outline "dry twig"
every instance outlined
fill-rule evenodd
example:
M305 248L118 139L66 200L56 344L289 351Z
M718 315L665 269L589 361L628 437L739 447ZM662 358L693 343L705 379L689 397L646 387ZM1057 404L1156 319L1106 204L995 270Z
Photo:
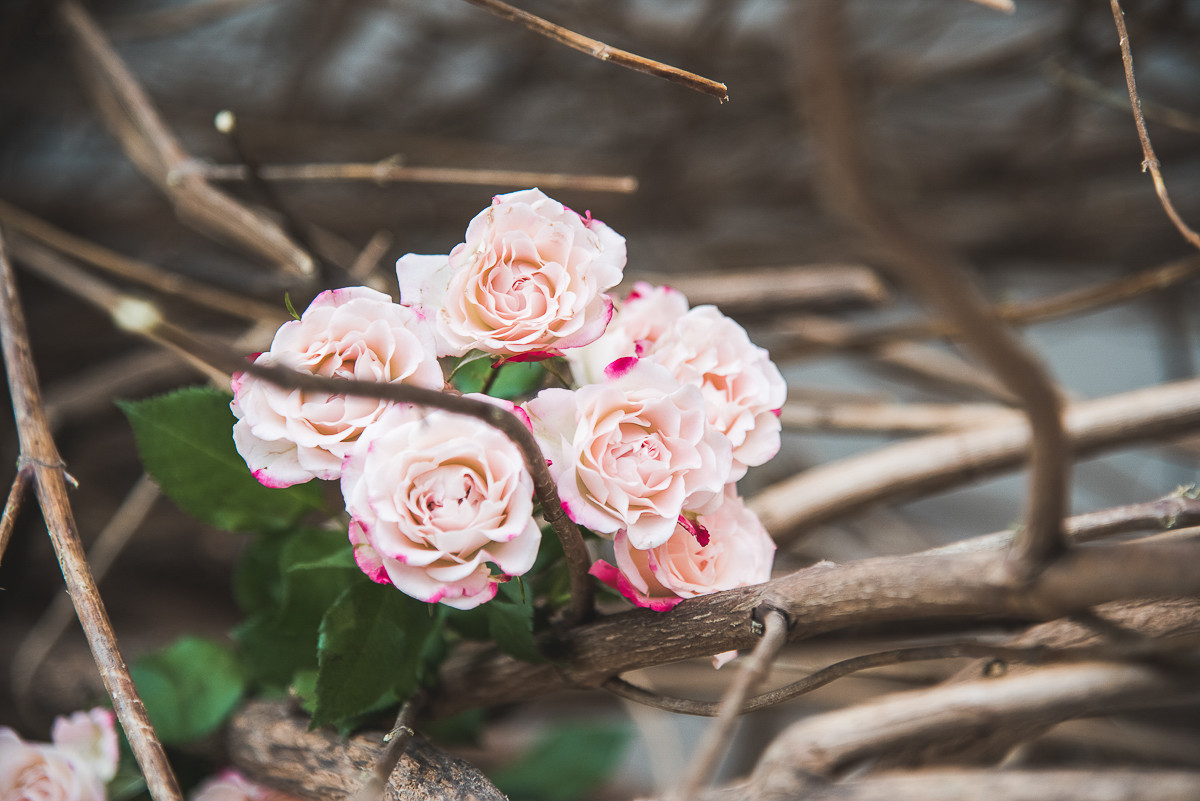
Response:
M33 697L32 689L39 670L51 651L71 622L73 610L70 597L58 595L15 651L10 668L10 684L14 698L25 717L32 717L34 711L28 707ZM157 486L147 475L143 474L96 538L87 554L88 566L97 585L101 582L124 548L143 521L160 494Z
M1118 33L1127 86L1139 140L1143 153L1142 169L1151 173L1157 195L1164 210L1174 226L1186 240L1200 250L1200 235L1186 224L1179 215L1169 197L1161 171L1161 165L1154 151L1148 133L1142 108L1142 102L1137 90L1134 74L1132 57L1128 34L1124 20L1124 13L1118 0L1109 0Z
M279 307L256 301L241 294L216 289L206 284L183 277L141 260L128 257L66 232L5 202L0 199L0 223L44 244L67 256L90 264L111 274L165 294L216 311L250 320L282 320L286 317ZM10 245L15 257L21 259L25 246L24 240L10 236Z
M1112 280L1025 302L1000 304L995 307L996 316L1008 323L1023 325L1045 322L1094 311L1135 299L1146 294L1177 286L1200 275L1200 257L1191 256ZM826 347L851 350L881 351L899 342L941 337L952 338L958 336L956 327L949 320L937 319L857 330L845 324L827 334L823 343ZM791 333L805 342L809 341L802 323L796 323Z
M21 470L29 469L42 512L70 594L106 690L155 801L182 801L182 794L119 651L108 615L90 572L67 496L64 467L45 418L25 326L12 271L0 239L0 331L3 335L3 352L21 445Z
M608 192L627 194L637 191L637 179L632 176L582 175L548 172L418 166L404 165L396 156L373 163L343 163L276 165L261 165L256 172L267 181L370 181L380 184L399 182L511 187L537 186L545 190L565 189L579 191ZM243 165L203 165L203 174L211 180L223 181L248 179L248 169Z
M1008 412L1007 420L982 428L920 437L816 467L772 485L749 501L778 542L787 542L813 526L870 504L946 489L1021 464L1029 448L1030 431L1017 412ZM1200 378L1067 405L1064 415L1068 446L1078 458L1140 440L1159 439L1184 434L1200 426Z
M710 782L729 744L737 717L742 713L746 698L766 677L774 660L787 639L788 618L778 610L767 607L764 611L762 638L722 697L715 719L706 730L702 739L674 796L682 801L690 801Z
M58 14L86 63L83 76L108 123L131 159L170 199L181 219L202 231L228 239L299 276L312 274L314 267L312 257L301 249L270 219L211 186L159 115L144 90L115 51L87 11L75 0L64 0L58 7Z
M974 352L1021 402L1032 430L1029 454L1030 473L1025 527L1013 545L1013 576L1024 581L1048 565L1062 550L1061 522L1069 483L1070 457L1060 412L1060 399L1046 370L995 317L991 307L968 277L968 270L952 255L920 241L874 193L846 74L845 54L848 49L843 10L837 0L813 0L796 27L806 35L802 47L806 80L805 109L822 156L823 188L836 211L851 225L879 244L899 274L928 306L956 324L968 349Z
M659 77L716 98L722 103L729 99L726 85L678 68L654 61L586 37L498 0L465 0L472 4L510 21L516 22L537 33L572 48L588 54L600 60Z

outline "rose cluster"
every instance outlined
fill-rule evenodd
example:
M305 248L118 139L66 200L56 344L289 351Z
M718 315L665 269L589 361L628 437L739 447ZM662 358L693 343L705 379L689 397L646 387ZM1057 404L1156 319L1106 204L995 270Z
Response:
M68 717L58 717L52 726L52 743L26 742L8 727L0 727L0 798L4 801L106 801L106 783L115 776L118 760L118 743L113 712L98 707L88 712L77 712Z
M542 450L568 516L612 545L615 564L597 560L591 572L638 605L663 610L688 597L769 579L774 545L753 513L742 504L733 482L778 451L785 382L765 351L751 343L742 327L710 305L691 308L680 293L639 283L618 310L609 292L621 281L626 258L625 239L589 214L580 215L533 188L499 196L469 223L463 242L444 255L406 255L397 262L400 302L361 286L320 294L298 319L284 324L256 363L282 365L317 375L396 383L448 391L439 359L485 354L499 366L508 361L565 360L575 385L545 389L521 406L480 395L525 419ZM279 387L245 373L233 378L234 442L256 478L266 486L283 487L317 478L339 480L349 518L349 536L358 566L374 581L391 584L415 598L468 610L496 596L497 584L532 568L541 539L533 504L533 483L517 447L496 429L472 417L355 397Z

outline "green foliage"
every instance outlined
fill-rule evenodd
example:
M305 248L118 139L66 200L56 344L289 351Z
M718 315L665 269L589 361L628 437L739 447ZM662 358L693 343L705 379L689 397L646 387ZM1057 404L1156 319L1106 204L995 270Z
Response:
M228 531L278 531L294 524L306 513L322 506L319 485L313 482L284 489L268 489L257 482L234 447L231 432L235 419L229 408L231 395L207 388L190 388L142 401L117 403L133 427L143 465L166 494L183 509L204 522Z
M487 617L489 637L503 651L513 657L527 662L536 663L545 661L537 648L533 633L533 622L534 610L531 598L527 594L519 578L501 585L497 597L482 607Z
M568 723L559 725L548 731L516 762L491 777L494 783L510 797L530 801L577 801L593 793L615 770L630 740L630 731L622 724Z
M452 384L463 393L481 392L494 370L498 371L488 392L490 396L511 400L532 394L542 385L547 374L541 362L508 362L499 367L492 367L493 361L484 354L465 356L455 367L451 377Z
M319 669L315 689L314 726L340 722L410 696L440 663L441 650L427 641L441 639L441 618L426 605L391 588L364 581L347 588L321 619L318 652Z
M163 741L169 744L183 743L209 735L221 726L243 695L245 684L243 673L232 651L213 641L194 637L183 637L163 650L150 654L138 661L131 672L154 727Z
M247 606L248 619L236 632L244 659L253 678L269 687L285 688L298 670L317 668L318 632L322 618L349 586L356 582L369 582L353 563L352 551L343 532L323 530L301 530L288 536L277 549L277 558L271 559L272 546L259 543L248 552L249 558L242 563L238 577L239 599Z

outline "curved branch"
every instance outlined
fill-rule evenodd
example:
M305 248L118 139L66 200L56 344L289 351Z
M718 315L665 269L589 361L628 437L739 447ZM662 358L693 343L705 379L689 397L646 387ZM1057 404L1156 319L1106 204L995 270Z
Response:
M1047 667L1029 673L940 685L932 688L895 693L854 707L807 718L786 729L764 753L750 780L752 785L778 788L804 776L836 777L866 759L883 759L882 767L1002 756L1011 746L1067 719L1180 699L1200 693L1200 684L1151 666L1111 663L1087 663Z
M1030 445L1031 431L1018 414L997 412L997 419L1005 422L977 430L921 437L813 468L772 485L752 499L749 503L778 542L788 543L804 530L875 503L948 489L1021 464ZM1200 428L1200 378L1069 404L1064 415L1069 447L1078 458L1136 441L1160 438Z
M824 171L821 186L836 213L883 248L898 275L911 287L924 304L953 323L961 333L963 344L985 364L1021 402L1030 426L1028 496L1025 525L1013 542L1011 566L1016 577L1027 581L1058 556L1065 547L1061 527L1069 484L1070 456L1061 415L1061 401L1046 369L997 318L993 309L968 276L968 268L953 255L923 241L909 230L897 214L877 197L867 168L866 149L862 141L845 65L848 37L840 0L812 0L796 29L804 32L802 55L806 82L804 100L812 134L823 158L817 159Z

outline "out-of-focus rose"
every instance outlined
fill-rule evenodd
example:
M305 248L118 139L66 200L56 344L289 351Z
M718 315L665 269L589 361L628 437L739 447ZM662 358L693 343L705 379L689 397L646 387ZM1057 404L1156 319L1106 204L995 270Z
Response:
M106 708L96 708L89 711L78 711L67 717L57 717L51 731L53 744L59 749L90 769L102 782L108 782L115 776L119 758L118 738L115 727L115 714Z
M603 335L588 345L570 350L564 353L572 369L573 376L579 385L603 382L606 378L604 371L613 361L628 357L640 357L649 352L657 341L674 323L688 312L688 301L682 293L670 287L656 287L644 282L636 282L632 290L614 315Z
M447 257L407 254L396 263L402 303L422 310L436 321L439 355L462 355L473 349L508 357L534 358L590 343L603 332L612 313L612 301L605 292L620 282L626 258L625 240L600 221L578 214L533 188L494 197L490 206L470 221L464 242L455 247Z
M192 792L191 801L300 801L296 797L250 780L235 769L228 769L202 783Z
M77 760L70 751L46 743L26 743L11 729L0 726L0 801L105 801L105 784L88 763Z
M614 540L616 567L600 559L593 565L591 573L637 605L661 611L670 609L684 599L719 591L764 582L770 578L775 545L753 511L745 507L731 484L726 490L721 505L711 512L681 521L665 543L647 550L634 549L624 531L618 532Z
M388 383L403 383L438 390L445 384L435 353L431 328L414 311L392 302L387 295L362 286L324 291L310 305L299 320L285 323L277 332L270 350L257 356L256 363L280 365L322 376ZM316 478L333 479L340 475L342 461L367 427L378 419L389 403L373 399L282 388L246 374L236 374L233 381L234 400L230 406L238 420L233 429L234 445L261 484L282 488Z
M767 351L751 342L743 327L711 305L688 309L686 297L674 290L638 282L604 334L592 344L567 354L576 381L581 384L603 382L610 364L632 358L643 358L664 366L679 383L698 385L704 394L709 422L729 438L733 448L733 480L743 477L748 467L763 464L779 451L781 426L777 415L786 398L786 383Z
M341 486L351 520L349 535L358 565L373 581L392 584L406 594L429 603L440 602L459 609L470 609L495 597L498 582L531 569L540 543L540 531L532 516L533 483L517 447L498 430L476 419L437 410L421 414L398 406L384 417L346 461ZM502 575L492 575L490 565L494 564Z
M587 385L577 390L547 389L526 404L534 432L545 455L567 513L574 521L604 535L624 529L633 548L646 549L660 545L670 537L683 510L699 510L719 499L731 469L729 440L707 423L701 390L694 386L681 386L660 366L632 359L610 365L610 382Z

